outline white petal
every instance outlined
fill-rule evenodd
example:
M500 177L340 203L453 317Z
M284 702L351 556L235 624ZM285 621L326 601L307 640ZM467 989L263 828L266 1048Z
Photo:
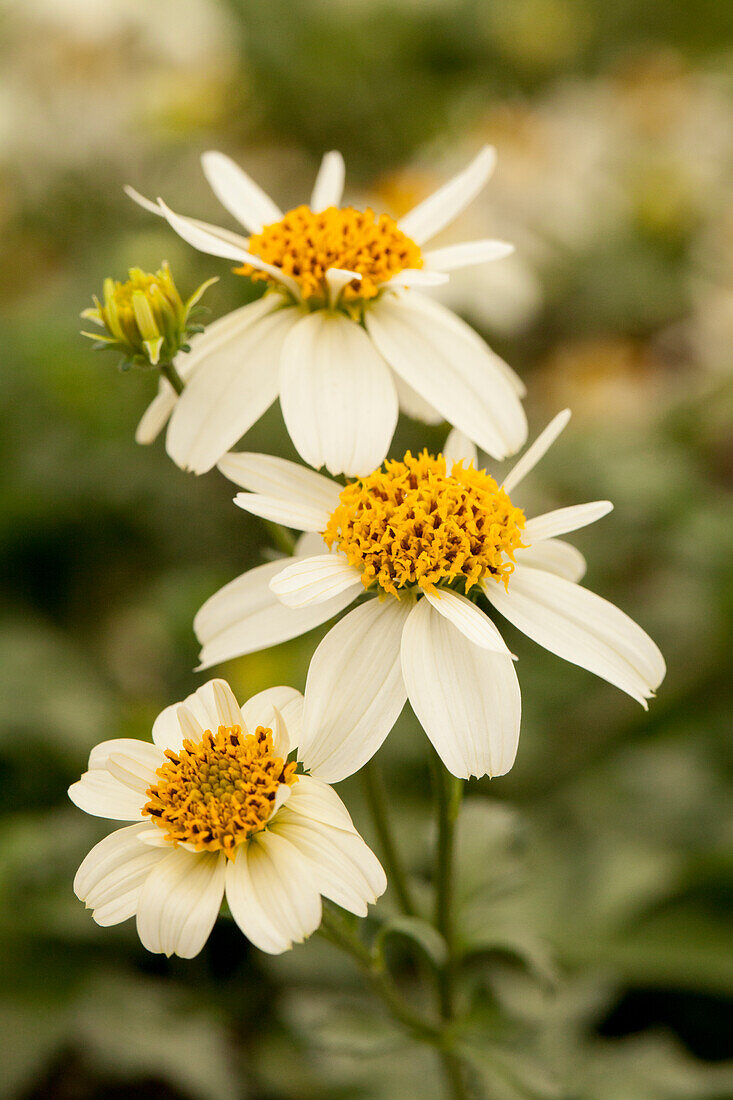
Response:
M234 503L249 513L300 531L322 532L327 527L331 512L313 507L307 503L288 501L252 493L238 493L234 498Z
M613 510L613 504L608 501L596 501L559 509L532 518L528 520L523 531L523 538L532 543L574 531L595 522Z
M279 820L271 826L270 831L285 838L296 848L303 859L310 867L315 887L320 893L345 909L362 917L367 915L368 904L374 903L387 887L387 880L380 863L357 832L332 827L306 818L296 819L288 812L287 820Z
M198 250L207 254L244 263L250 262L250 254L248 249L228 239L220 232L218 227L205 227L194 219L175 212L159 197L158 204L166 221L181 238Z
M512 492L526 475L534 468L566 426L571 416L571 409L565 409L555 416L545 429L529 447L503 481L503 486L508 493Z
M206 602L194 618L194 629L202 646L201 661L202 668L274 645L304 633L325 622L347 606L354 598L354 592L348 590L324 603L301 609L286 608L269 588L270 580L295 558L285 558L256 567L228 584Z
M271 580L270 587L280 601L288 607L299 608L322 602L350 589L354 589L361 584L361 572L347 561L342 554L323 554L318 556L307 558L288 566Z
M163 218L163 213L157 203L147 198L130 185L125 185L123 188L124 193L138 205L147 211Z
M198 219L188 218L185 220L201 231L229 244L240 251L247 251L249 244L249 239L229 230ZM166 220L166 212L160 204L147 199L129 185L123 189L128 196L139 205L148 211Z
M394 374L393 378L397 392L400 409L409 417L431 425L441 424L444 420L443 415L432 407L421 395L404 381L398 374Z
M245 325L213 349L206 363L197 370L178 400L169 425L166 444L169 455L180 466L201 474L210 469L262 415L278 396L278 362L285 337L300 315L296 309L274 309L267 294L259 303L259 315L250 314Z
M555 539L547 539L515 552L517 562L530 567L553 573L570 581L579 582L586 572L586 561L583 555L573 546L563 541Z
M378 349L395 371L399 374L448 420L496 458L503 458L517 450L525 440L527 428L525 414L516 392L502 368L497 366L498 358L471 329L443 307L413 290L399 296L385 296L370 307L365 316L367 329Z
M204 333L196 334L190 340L190 352L177 355L174 363L180 376L186 385L195 372L217 348L221 347L231 336L237 337L241 331L260 317L266 305L272 311L281 302L273 295L266 295L263 299L248 304L212 322ZM137 427L135 438L139 444L151 444L165 425L177 402L178 395L166 378L161 377L157 394L144 413Z
M527 388L525 384L516 372L501 358L497 358L496 365L502 372L516 394L519 398L524 398L527 393Z
M382 290L391 287L434 287L446 284L449 280L449 275L439 271L425 268L418 269L412 268L405 268L391 276L381 284Z
M464 468L472 465L478 470L478 453L475 444L459 429L453 428L450 432L442 451L446 464L447 472L450 473L454 464L463 461Z
M237 165L228 156L216 151L204 152L201 158L202 168L209 184L222 205L252 234L260 233L264 226L280 220L283 215L277 206L257 184Z
M91 815L115 820L140 821L142 814L142 808L146 801L145 796L127 786L114 777L105 769L95 769L83 773L80 779L69 787L68 794L72 802L78 807Z
M493 171L496 161L496 150L490 146L485 146L468 166L407 214L399 223L400 229L417 244L422 244L436 235L459 215L479 193L485 185Z
M184 379L188 379L196 368L207 359L213 350L232 338L239 338L245 329L258 321L265 315L282 307L282 296L275 293L269 293L256 300L238 308L211 322L202 333L195 334L190 341L191 351L178 356L176 362L179 372Z
M282 304L278 295L267 294L258 300L248 304L212 322L203 333L194 335L190 341L191 352L177 355L175 362L176 369L187 386L196 372L210 362L215 370L222 358L236 356L239 342L245 330ZM152 442L172 412L178 400L178 396L165 378L161 378L158 395L147 409L138 426L136 440L140 443Z
M156 775L147 765L134 758L123 753L112 753L107 761L106 767L108 772L126 786L135 791L145 796L148 790L156 781Z
M153 443L165 425L176 403L178 396L175 391L165 379L161 379L159 390L144 412L136 428L135 437L136 442L142 445L147 445Z
M151 952L190 958L198 954L206 942L220 910L224 887L225 870L223 853L190 852L179 846L156 865L148 874L139 897L137 912L137 929L142 943Z
M292 788L284 783L280 783L276 791L275 797L272 802L269 817L265 820L270 821L275 817L283 806L287 803L290 797Z
M480 648L510 656L507 646L497 628L487 615L465 596L446 589L440 589L433 593L425 591L424 596L436 611L459 630L469 642Z
M310 208L313 213L318 213L332 206L339 206L342 199L345 176L345 168L344 159L339 151L330 151L324 155L316 179L311 197Z
M355 831L349 812L341 799L331 786L319 779L309 775L300 775L297 782L291 789L291 797L281 817L287 821L307 819L347 831Z
M149 828L148 821L116 830L93 847L78 869L73 886L76 896L93 910L94 921L103 926L119 923L135 913L140 891L149 871L170 851L147 846L140 840L139 833Z
M162 749L169 748L176 751L181 747L183 738L191 735L181 724L186 715L190 715L199 729L192 734L200 736L206 729L217 732L219 725L230 726L244 724L243 714L228 684L223 679L212 679L200 687L181 702L167 707L159 714L154 723L152 733L154 743Z
M196 698L207 700L209 691L213 697L213 703L219 724L229 727L242 724L242 711L228 683L222 679L213 679L196 691ZM206 703L207 710L211 710L211 705Z
M157 848L163 848L170 852L171 848L171 842L167 840L163 829L155 824L149 824L142 829L138 835L139 839L143 844Z
M512 767L517 751L521 714L520 690L511 658L474 646L426 600L420 600L407 621L402 640L402 667L410 704L448 771L460 778L503 775Z
M301 942L319 926L321 919L321 901L309 864L285 838L266 830L257 835L253 841L240 847L234 860L226 868L226 896L232 915L242 931L259 949L272 954L278 954L290 948L294 942Z
M270 954L279 954L289 949L293 945L288 935L277 927L270 914L265 908L255 888L253 877L250 872L249 850L258 851L258 845L248 844L239 847L234 861L227 864L226 873L226 897L232 916L245 936L259 949ZM264 858L264 855L254 856L255 860Z
M347 285L355 280L358 282L362 279L362 274L346 269L332 267L328 269L325 274L325 279L328 289L329 308L333 309L336 308L341 293Z
M306 768L328 782L335 782L354 773L377 751L397 719L405 701L405 690L400 669L399 652L401 633L411 605L408 600L389 599L382 602L375 598L356 608L332 628L317 648L311 660L306 685L303 727L299 756Z
M343 486L309 468L282 458L249 452L229 452L218 464L219 470L234 483L251 492L293 503L304 503L311 507L326 512L329 516L338 505Z
M194 219L178 214L171 210L160 197L158 202L166 220L179 236L193 247L207 254L238 261L239 263L246 264L269 274L287 288L296 299L300 300L300 291L297 281L284 273L281 269L262 260L259 256L241 248L238 244L233 244L223 232L217 228L212 229L202 228L202 224Z
M251 733L259 726L273 730L273 734L280 734L275 740L275 751L285 758L298 744L302 727L303 694L290 686L276 686L262 691L249 699L242 707L242 715L246 729ZM278 727L277 712L283 721Z
M547 572L518 565L510 579L508 593L499 585L487 582L485 589L487 597L510 622L538 643L559 656L604 678L646 706L645 699L651 696L665 675L664 659L651 638L623 612L601 597L563 578Z
M315 468L325 466L333 474L363 475L380 465L390 444L398 416L398 401L391 373L362 328L344 315L319 311L303 317L290 333L283 347L280 378L282 411L290 436L303 459Z
M128 738L118 738L103 742L94 747L90 753L88 765L89 770L104 769L107 765L110 755L114 753L123 753L137 760L150 776L154 776L157 769L164 762L165 758L160 748L149 742Z
M167 706L155 719L152 730L152 736L154 743L162 749L169 748L177 752L181 747L184 736L179 715L182 704L177 703Z
M488 262L503 258L514 252L514 246L504 241L489 239L466 242L423 253L423 260L428 268L447 272L470 265Z

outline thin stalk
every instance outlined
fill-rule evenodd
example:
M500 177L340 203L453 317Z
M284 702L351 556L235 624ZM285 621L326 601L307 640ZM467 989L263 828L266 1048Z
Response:
M416 915L416 910L401 857L395 843L389 822L388 801L381 772L374 757L360 771L362 786L380 845L380 852L390 885L394 890L400 907L404 913L410 916Z
M452 905L454 890L454 834L463 788L462 782L448 773L437 754L431 749L431 763L434 786L438 828L438 834L435 867L435 923L446 943L448 955L445 966L441 969L439 986L441 1014L449 1022L454 1016L454 992L455 944L454 925Z
M401 997L385 968L351 929L328 909L324 907L320 932L330 942L348 953L355 961L373 989L386 1005L393 1017L419 1039L437 1047L441 1042L441 1031L413 1010Z
M182 394L185 385L180 375L172 362L158 363L158 368L160 372L168 381L178 395Z
M467 1100L468 1094L465 1084L461 1061L451 1050L439 1050L439 1057L445 1080L447 1093L451 1100Z
M385 968L360 939L330 908L324 907L320 934L331 943L348 953L354 960L374 991L384 1003L394 1019L407 1029L418 1040L435 1048L443 1071L446 1085L446 1096L453 1100L468 1100L460 1060L448 1046L449 1039L444 1025L437 1027L414 1011L402 998Z
M431 767L435 797L438 831L435 865L435 924L443 936L447 949L447 960L438 974L438 991L441 1016L447 1025L454 1019L455 934L453 912L454 880L454 850L455 828L463 792L463 783L448 772L436 752L431 749ZM467 1093L460 1060L452 1050L443 1048L439 1053L448 1095L454 1100L465 1100Z

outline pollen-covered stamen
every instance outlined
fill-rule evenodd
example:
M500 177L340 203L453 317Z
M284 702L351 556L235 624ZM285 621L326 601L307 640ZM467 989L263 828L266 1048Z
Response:
M235 847L263 828L271 815L279 787L283 784L290 786L297 782L295 762L288 763L274 754L271 730L260 726L253 734L244 735L239 726L219 726L217 734L207 730L199 743L184 739L181 751L166 750L167 762L156 771L161 780L147 791L149 801L143 809L166 833L166 839L176 844L185 843L197 850L222 851L232 859Z
M390 461L373 473L346 486L322 536L330 548L336 545L362 573L362 582L367 588L376 583L382 590L397 595L399 590L414 585L432 591L437 584L457 581L468 590L489 575L506 586L513 569L514 550L522 548L521 533L526 521L522 511L513 506L509 496L488 473L455 462L449 475L442 454L434 458L425 451L415 458L408 451L403 461Z
M281 221L268 225L260 233L250 237L249 250L296 280L300 287L303 298L328 298L328 288L325 279L326 272L331 268L353 271L361 275L361 280L353 280L342 290L345 302L377 297L381 284L404 269L422 267L423 262L420 248L400 230L395 221L386 214L377 215L370 209L359 211L353 208L330 207L316 214L303 204L287 213ZM253 278L276 282L272 276L245 264L238 272Z

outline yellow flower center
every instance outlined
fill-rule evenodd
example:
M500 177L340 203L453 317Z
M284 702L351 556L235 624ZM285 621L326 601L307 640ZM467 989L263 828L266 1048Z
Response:
M131 316L133 313L133 296L137 293L149 294L164 293L164 288L161 273L155 274L147 273L140 269L130 269L130 278L124 282L110 280L112 294L116 306L119 311L129 311Z
M263 828L271 815L275 798L281 784L293 785L297 780L295 762L288 763L274 754L271 730L259 726L253 734L243 735L240 726L220 726L216 735L207 729L199 743L184 739L181 751L166 750L167 761L156 771L161 780L146 792L150 800L143 809L166 833L166 839L176 844L185 842L196 850L223 851L228 858L233 858L235 847Z
M513 570L514 551L522 546L521 533L526 518L489 474L456 462L448 475L444 456L433 457L424 451L416 458L408 451L403 461L389 461L379 470L346 486L322 536L331 549L335 544L360 571L365 589L376 583L383 591L398 595L398 590L414 584L431 592L437 584L457 582L466 592L487 576L506 585Z
M315 214L307 205L301 205L285 215L281 221L267 226L260 233L250 237L249 250L297 281L304 299L329 297L324 275L330 267L357 272L362 276L361 280L354 280L344 288L343 298L346 302L377 297L381 284L405 268L421 268L423 263L420 248L400 230L395 221L386 214L377 215L370 209L359 211L353 208L330 207ZM246 264L237 271L258 280L277 282L272 276Z

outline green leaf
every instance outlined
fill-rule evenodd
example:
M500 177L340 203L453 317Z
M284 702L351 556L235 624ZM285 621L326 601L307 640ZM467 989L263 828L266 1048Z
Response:
M436 970L445 966L448 956L447 946L443 937L428 921L418 917L401 916L394 918L383 925L376 936L373 949L380 961L384 962L385 949L389 940L396 937L401 938L416 947Z
M557 985L559 975L548 946L538 937L528 930L522 928L488 924L485 928L467 938L463 943L460 953L462 967L467 968L484 958L494 955L508 955L516 959L543 985L553 988Z

